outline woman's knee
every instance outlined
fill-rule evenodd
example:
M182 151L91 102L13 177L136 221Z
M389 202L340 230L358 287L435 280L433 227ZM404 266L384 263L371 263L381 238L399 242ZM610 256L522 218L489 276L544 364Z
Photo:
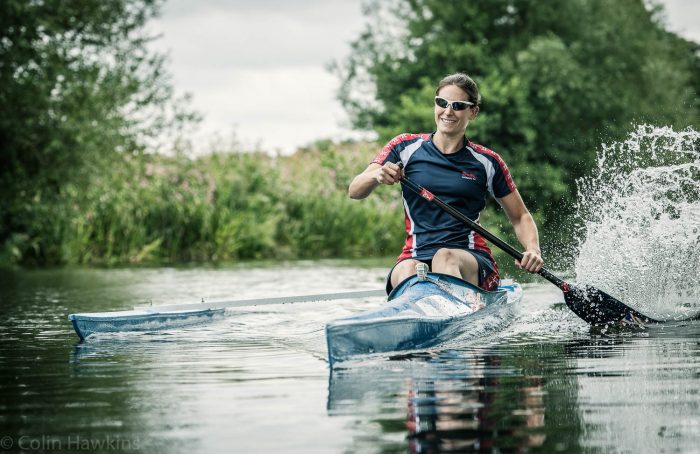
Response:
M433 259L433 271L448 274L458 277L470 282L478 281L478 263L472 254L466 251L443 248L437 251Z
M446 266L459 266L459 258L458 254L454 250L446 248L440 248L435 254L433 258L433 263L434 267L440 268Z
M392 272L391 279L392 285L395 286L402 281L407 278L415 274L416 274L416 265L419 261L412 259L407 259L398 263L394 268Z

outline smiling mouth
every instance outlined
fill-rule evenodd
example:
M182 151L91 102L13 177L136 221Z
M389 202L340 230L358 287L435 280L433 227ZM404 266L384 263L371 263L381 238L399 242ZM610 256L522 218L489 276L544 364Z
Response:
M439 119L444 123L451 124L453 124L457 122L457 120L456 119L442 118Z

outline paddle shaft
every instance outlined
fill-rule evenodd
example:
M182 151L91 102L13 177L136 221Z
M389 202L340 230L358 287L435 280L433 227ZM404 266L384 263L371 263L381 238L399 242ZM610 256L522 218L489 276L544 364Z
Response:
M602 325L621 322L638 326L643 326L648 323L659 323L659 321L646 316L621 302L603 291L590 286L573 286L549 272L543 267L537 273L563 291L566 304L576 315L591 325ZM399 180L409 189L428 201L433 203L458 220L465 224L474 231L479 233L498 247L516 259L522 261L523 254L473 221L453 207L438 198L428 190L413 182L408 177L404 176ZM399 167L403 167L400 162Z
M341 299L349 299L370 297L385 296L387 292L383 289L377 289L375 290L367 290L347 292L303 295L282 297L273 297L230 301L208 302L189 304L167 305L140 305L135 307L135 309L165 311L194 310L229 308L277 304L290 304L306 302L323 301L327 301Z
M428 201L433 203L452 216L480 234L499 248L510 255L517 260L522 260L523 254L504 241L494 235L453 207L446 203L426 189L405 176L400 179L406 187ZM564 291L568 291L570 285L550 272L546 268L541 268L537 273Z

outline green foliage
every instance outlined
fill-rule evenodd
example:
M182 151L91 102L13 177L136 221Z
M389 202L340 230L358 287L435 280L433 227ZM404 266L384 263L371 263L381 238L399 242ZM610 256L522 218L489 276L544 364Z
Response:
M380 187L365 201L352 201L346 195L347 185L379 149L376 144L319 142L286 158L256 153L219 153L194 160L143 153L165 131L178 131L195 119L173 95L162 56L147 52L143 25L158 12L158 0L116 0L108 2L7 0L0 3L0 185L8 195L0 206L0 264L111 264L335 257L394 256L402 246L404 227L398 187ZM575 179L589 170L598 144L623 138L635 122L699 128L700 59L697 46L663 30L660 7L646 9L642 0L473 0L465 3L431 0L395 0L368 4L371 25L353 44L353 54L336 69L343 81L339 96L358 128L375 130L384 141L402 132L427 132L434 129L432 101L435 83L446 74L465 70L478 81L483 97L482 110L467 132L470 138L499 152L509 164L523 196L544 233L544 249L563 241ZM485 227L515 244L513 232L494 203L480 217Z
M183 109L183 100L175 99L164 66L164 56L149 52L146 46L149 38L143 30L144 24L158 13L159 2L155 0L119 0L109 1L51 0L41 1L5 0L0 3L0 149L0 184L5 194L13 194L0 207L0 243L11 242L17 254L24 256L37 248L27 246L29 238L38 238L38 224L52 222L50 205L90 184L94 176L109 169L121 153L137 153L168 129L178 130L196 118ZM41 214L36 204L42 204L47 211Z
M159 12L159 0L118 0L106 2L8 0L0 3L0 183L10 196L0 207L0 263L41 264L111 264L279 258L384 255L396 254L402 240L401 208L394 193L383 192L366 203L353 202L345 196L347 182L365 167L374 152L365 145L338 146L323 141L288 158L275 158L259 153L215 154L192 161L179 154L169 157L144 153L155 148L153 140L169 132L177 142L178 132L195 118L173 94L162 56L148 51L144 25Z
M126 155L108 171L95 176L89 186L67 184L61 195L50 203L39 201L28 208L29 233L13 234L0 251L0 263L91 264L104 265L150 263L170 263L272 258L281 259L339 257L359 257L397 255L403 242L402 209L396 187L381 188L370 199L359 202L346 197L347 185L352 177L364 169L376 150L365 144L335 145L320 143L288 157L275 158L261 153L214 154L194 160L156 155Z
M287 255L296 258L383 256L398 254L403 241L402 208L395 188L382 188L371 197L360 202L351 200L347 197L347 186L352 178L363 170L376 152L375 148L360 144L349 144L342 146L330 146L322 144L303 150L288 158L283 158L284 172L282 180L286 188L283 204L285 216L281 226L278 243L288 248Z
M544 2L535 0L472 0L468 2L447 2L436 0L369 1L366 10L370 20L367 28L353 44L353 51L346 61L336 64L335 69L342 81L339 97L357 128L375 130L384 142L400 132L424 132L434 130L432 107L433 88L444 75L459 71L468 72L478 83L484 100L478 119L469 125L468 137L499 152L510 166L522 194L532 211L543 212L547 235L557 235L575 192L574 181L591 169L599 143L622 139L638 123L697 128L700 123L699 46L664 30L661 6L645 7L643 0L556 0Z

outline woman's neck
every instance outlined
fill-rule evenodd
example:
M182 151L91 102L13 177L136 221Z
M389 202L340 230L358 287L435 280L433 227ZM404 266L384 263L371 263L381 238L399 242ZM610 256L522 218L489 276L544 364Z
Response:
M447 136L443 134L442 135L439 131L434 134L433 138L433 142L440 152L444 154L453 154L457 152L463 148L465 139L463 134L455 136Z

